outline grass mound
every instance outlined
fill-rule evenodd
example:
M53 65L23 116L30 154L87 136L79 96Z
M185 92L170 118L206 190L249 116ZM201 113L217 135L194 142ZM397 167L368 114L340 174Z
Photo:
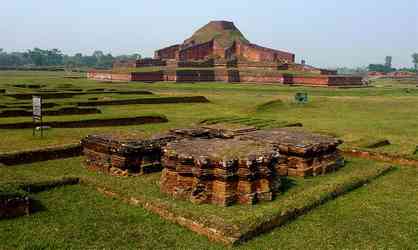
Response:
M5 184L0 183L0 200L5 200L10 198L21 197L25 197L29 194L18 186L20 185L12 184L8 184L10 183Z
M278 99L270 101L269 101L265 103L261 104L256 107L256 112L269 112L276 111L283 107L284 107L284 103L282 100Z
M272 119L260 118L251 117L237 116L229 116L227 117L217 117L205 119L200 122L200 124L212 125L215 124L238 124L256 127L258 129L276 128L289 127L299 127L303 126L302 124L298 123L292 123L285 121L280 121Z

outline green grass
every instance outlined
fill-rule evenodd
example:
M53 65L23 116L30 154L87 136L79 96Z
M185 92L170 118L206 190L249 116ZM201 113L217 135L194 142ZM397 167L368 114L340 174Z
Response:
M28 195L27 192L26 192L19 188L19 186L15 184L11 183L1 183L0 181L0 200L3 199L7 199L17 197L24 197Z
M418 89L410 82L379 80L372 82L377 87L360 89L336 89L247 84L203 83L192 84L172 83L104 83L81 79L64 78L64 72L44 72L0 71L0 89L19 91L9 86L16 83L45 84L47 88L67 87L87 89L104 88L114 88L120 90L149 90L160 96L204 95L212 102L205 104L180 104L103 106L101 115L83 115L83 119L125 117L159 113L168 117L170 123L121 127L70 129L54 129L47 131L44 138L32 137L32 130L1 130L0 152L10 152L78 142L84 136L94 133L131 133L148 135L173 128L190 126L206 119L213 119L228 122L263 124L278 122L302 123L307 130L336 135L344 140L343 148L357 147L362 142L385 138L393 144L370 151L412 156L418 142L418 121L414 115L418 109ZM0 221L0 249L32 248L117 248L143 248L212 249L221 247L186 230L164 221L138 207L131 207L100 196L87 188L70 187L35 195L47 209L31 217ZM328 203L291 223L259 237L238 248L247 249L301 249L374 249L381 248L414 249L418 240L417 224L418 212L418 169L401 167L366 186ZM128 195L149 195L171 204L178 204L177 211L187 211L194 206L186 202L172 201L159 193L156 184L159 175L144 176L141 180L113 178L86 171L80 165L80 158L52 161L14 167L0 167L0 182L48 181L63 177L82 176L96 182L119 188ZM276 203L266 203L250 211L232 206L233 215L228 221L233 221L237 218L244 223L250 216L264 216L262 211L277 211L287 205ZM298 187L307 187L301 192L314 192L315 187L331 188L334 184L331 176L302 180L280 198L291 197L292 192L298 192ZM357 172L368 171L369 161L353 160L340 174L355 177ZM214 212L218 216L228 216L230 212L207 205L196 208L193 217ZM304 105L294 104L294 94L301 91L309 93L309 102ZM87 100L87 96L77 96L71 99L53 100L62 103ZM0 123L30 121L26 118L0 118ZM77 120L78 116L46 117L52 120ZM17 101L0 94L0 105ZM305 198L292 200L293 205L305 201L307 196L297 196ZM131 98L134 96L110 95L110 98ZM150 182L155 184L143 189L141 182ZM108 96L92 95L103 99Z
M413 168L403 168L382 177L368 185L335 200L329 202L310 213L298 219L285 227L278 228L270 233L263 235L248 243L244 248L249 249L275 249L278 245L282 249L410 249L416 249L418 240L418 198L417 194L418 188L418 170Z
M205 225L217 228L230 234L240 234L251 230L258 225L282 213L293 209L311 205L325 199L337 189L342 188L348 188L360 181L367 180L377 175L386 169L385 165L379 164L364 160L352 159L346 166L335 173L320 177L304 179L300 178L288 178L286 190L272 202L267 202L252 206L239 205L225 208L220 208L215 205L208 204L204 205L195 205L187 201L177 200L160 193L158 184L160 173L152 174L136 178L118 178L98 173L87 171L82 164L82 158L72 158L74 159L59 160L23 165L21 167L5 168L0 169L0 173L3 177L4 182L29 182L50 181L58 178L78 176L91 185L107 188L127 198L134 197L140 200L145 200L149 204L166 207L173 213L187 218L191 218ZM230 225L235 225L231 230Z
M103 88L108 89L115 88L119 90L149 90L162 97L171 96L204 95L213 103L207 104L187 104L108 106L101 108L104 114L96 115L83 115L83 119L138 116L153 113L159 113L167 116L170 122L163 126L134 126L122 129L143 130L147 133L195 124L204 119L216 117L239 116L280 121L286 121L292 123L300 122L309 130L334 134L342 138L346 142L343 147L353 147L357 141L372 138L385 138L391 141L392 145L372 150L386 153L411 155L418 143L417 120L413 114L418 110L418 89L393 83L393 87L388 87L388 80L373 83L380 87L361 89L335 89L304 87L292 87L269 85L212 83L183 84L179 83L165 83L145 84L136 82L128 83L104 83L82 79L72 79L64 78L64 72L29 72L1 71L0 76L0 88L8 88L9 84L26 83L44 84L49 88L62 87L70 84L75 88L90 89ZM90 132L109 132L106 128L76 130L60 129L49 132L50 136L44 142L31 138L31 132L24 130L18 132L10 130L4 130L0 131L5 137L5 143L0 144L0 152L22 149L29 149L45 145L52 145L72 143ZM64 105L77 101L87 101L89 97L120 99L132 99L137 95L100 95L96 94L91 96L76 96L71 99L53 100ZM294 94L301 91L309 93L309 103L304 105L294 104ZM31 118L1 118L0 123L29 121ZM62 116L58 117L46 117L47 120L75 120L77 116ZM0 104L16 101L14 99L0 95Z
M0 221L0 235L1 249L24 249L43 248L47 249L66 248L77 249L88 248L161 249L171 248L178 249L219 249L223 247L174 224L165 221L141 208L126 205L117 200L106 198L90 188L77 186L69 186L33 195L43 209L29 217ZM418 199L415 194L418 190L418 170L414 168L399 168L363 187L333 201L328 202L317 209L289 224L262 235L238 247L238 249L275 249L278 245L282 249L339 249L343 247L347 249L406 248L414 249L418 238L418 220ZM9 169L0 173L14 180L19 179L26 181L53 178L60 174L85 172L72 167L79 158L69 160L33 164ZM256 207L256 212L250 207L236 206L231 208L233 213L240 212L239 217L241 222L259 215L260 208ZM304 180L306 186L317 186L316 188L305 188L309 192L320 191L331 183L325 183L318 186L314 182L324 182L314 178ZM184 203L194 207L197 214L205 214L211 205L198 206ZM289 204L278 202L285 197L279 197L275 205L267 203L257 205L266 206L277 210L276 206L285 207ZM132 182L134 178L130 179L110 178L117 182ZM226 209L210 209L210 213L223 214ZM129 190L133 194L137 194L141 188L131 185L136 190ZM106 177L91 173L87 174L98 179ZM368 164L357 169L364 169L372 166ZM300 191L296 186L296 190L290 191L294 194ZM356 163L366 163L367 161L356 161ZM301 199L307 199L302 194ZM148 178L154 179L153 175Z
M40 211L28 217L20 218L12 220L0 221L0 249L154 249L187 248L193 241L193 247L203 249L210 244L204 237L200 237L181 227L162 220L155 215L151 214L140 208L122 204L118 201L106 198L98 194L93 190L85 187L75 186L70 186L34 195L41 205Z

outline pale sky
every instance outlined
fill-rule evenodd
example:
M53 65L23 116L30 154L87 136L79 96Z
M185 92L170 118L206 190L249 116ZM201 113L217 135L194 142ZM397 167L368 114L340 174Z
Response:
M0 0L0 47L8 51L21 51L35 47L52 49L57 47L66 53L72 54L79 52L90 54L95 50L110 52L114 55L133 53L137 52L144 56L153 56L154 50L180 42L192 35L194 31L212 20L228 20L233 22L251 42L264 46L296 53L297 62L304 58L311 65L325 67L347 66L352 67L363 66L373 63L383 63L386 55L393 55L393 66L398 67L404 66L412 67L411 53L418 52L418 0L352 0L348 1L334 0L301 0L297 1L287 0L215 0L207 1L175 0L123 0L115 1L93 0Z

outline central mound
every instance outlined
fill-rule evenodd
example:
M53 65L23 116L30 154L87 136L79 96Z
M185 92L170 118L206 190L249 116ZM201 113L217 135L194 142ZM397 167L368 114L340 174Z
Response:
M244 44L249 44L249 42L240 31L234 24L233 22L225 21L211 21L206 25L198 30L189 38L185 40L183 46L187 47L192 45L205 43L214 40L220 45L224 48L231 47L234 41L239 41Z

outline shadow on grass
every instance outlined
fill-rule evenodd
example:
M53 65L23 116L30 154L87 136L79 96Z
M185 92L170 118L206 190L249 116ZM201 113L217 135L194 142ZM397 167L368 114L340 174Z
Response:
M47 211L47 208L41 203L42 202L36 199L32 198L30 200L31 204L30 209L30 214L31 214L39 212Z
M288 190L297 185L296 181L292 179L284 177L281 177L281 182L282 184L280 188L280 192L283 193L287 192Z

